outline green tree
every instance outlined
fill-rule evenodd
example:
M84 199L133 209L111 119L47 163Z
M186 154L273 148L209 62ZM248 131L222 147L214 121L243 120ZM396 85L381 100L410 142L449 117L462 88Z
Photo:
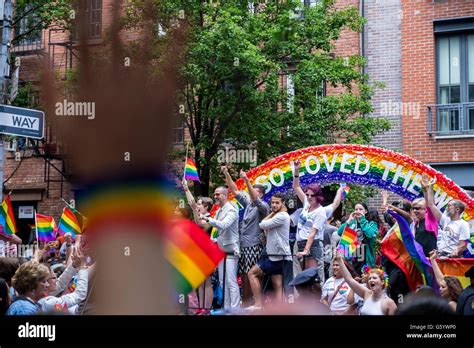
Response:
M53 1L49 0L16 0L15 9L12 25L13 29L16 34L14 38L14 44L18 43L24 40L36 35L40 30L48 28L52 24L65 28L69 28L71 21L73 5L76 0L57 0Z
M356 8L335 9L334 0L320 0L316 6L301 8L301 1L270 1L250 7L251 2L231 0L221 1L153 0L150 7L145 0L130 0L125 23L130 27L138 27L146 22L146 16L153 15L153 22L162 34L156 36L156 55L167 54L161 48L166 40L166 32L180 20L188 25L188 42L182 74L182 87L177 96L177 116L182 117L189 132L201 182L198 193L208 194L212 174L218 171L217 155L222 142L230 142L237 148L256 148L260 163L278 154L307 146L333 142L366 143L377 133L390 128L387 120L363 117L372 110L370 100L373 90L361 68L366 63L361 56L338 57L333 54L334 44L343 29L361 31L364 21ZM283 75L291 75L295 88L294 96L282 88L281 80ZM325 95L325 87L339 87L336 95Z

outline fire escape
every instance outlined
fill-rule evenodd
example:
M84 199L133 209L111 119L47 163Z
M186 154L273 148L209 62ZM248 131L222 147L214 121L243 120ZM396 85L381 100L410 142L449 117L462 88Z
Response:
M44 181L46 184L46 197L49 197L50 191L51 183L60 183L60 197L63 197L64 182L71 179L70 169L67 162L67 157L65 147L57 137L52 128L47 124L45 136L38 147L40 156L44 158ZM74 43L69 32L64 29L58 28L50 28L47 30L48 40L47 55L49 58L49 67L58 74L62 80L66 80L68 70L72 69L75 61L79 59L74 47ZM58 180L58 176L55 172L60 174Z
M43 58L49 59L49 68L59 75L62 80L66 80L68 76L68 72L76 66L79 59L78 51L79 47L78 43L73 36L78 36L74 29L72 34L64 28L51 27L40 32L32 39L24 41L18 46L13 48L13 52L19 56L29 56L36 55L39 61ZM67 161L67 151L50 126L46 123L45 132L45 137L41 140L27 139L17 139L20 143L18 149L29 150L33 150L33 157L40 157L44 159L44 181L46 185L46 197L50 196L51 183L60 183L60 195L63 196L64 182L70 181L73 171ZM88 40L100 39L102 32L102 0L80 0L78 10L84 17ZM43 35L48 36L43 39ZM47 47L43 47L47 43Z

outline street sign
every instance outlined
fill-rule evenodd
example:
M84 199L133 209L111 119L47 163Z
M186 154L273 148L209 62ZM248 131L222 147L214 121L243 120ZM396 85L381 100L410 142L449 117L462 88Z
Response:
M5 105L0 105L0 133L37 139L42 139L44 136L44 112L36 110L16 107Z

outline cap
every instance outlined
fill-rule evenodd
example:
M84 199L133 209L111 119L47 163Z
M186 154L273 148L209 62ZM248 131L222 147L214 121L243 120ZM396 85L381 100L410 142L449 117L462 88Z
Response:
M291 286L296 286L304 284L308 282L320 282L320 278L319 277L317 268L312 267L305 270L299 273L289 284Z
M474 266L472 266L469 270L465 272L465 277L467 277L473 279L474 279Z

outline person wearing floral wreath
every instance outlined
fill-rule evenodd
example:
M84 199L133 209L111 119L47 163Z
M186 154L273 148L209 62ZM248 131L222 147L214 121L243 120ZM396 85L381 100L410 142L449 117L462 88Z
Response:
M364 299L364 304L360 311L360 315L394 315L397 307L394 301L387 296L384 290L387 279L385 272L382 269L372 268L367 272L368 274L367 287L357 282L351 275L344 263L344 257L339 251L336 255L336 259L339 260L340 269L343 277L351 289L359 296Z

